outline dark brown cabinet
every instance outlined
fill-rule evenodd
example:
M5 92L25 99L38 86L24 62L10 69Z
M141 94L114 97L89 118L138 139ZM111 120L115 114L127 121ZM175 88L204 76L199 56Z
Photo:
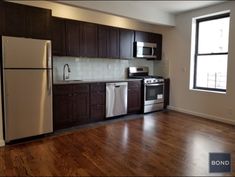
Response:
M164 109L166 109L169 104L170 100L169 101L170 93L170 79L168 78L166 79L164 79L164 85L165 83L164 88Z
M28 25L28 32L30 37L32 38L47 39L51 39L51 10L44 9L40 8L32 7L27 7L27 12L26 25Z
M84 123L89 122L89 84L71 84L66 85L55 85L53 89L53 109L54 117L53 115L54 123L54 129L56 130L64 128L67 128L72 126L84 124Z
M119 58L119 28L109 27L110 26L99 25L98 28L98 45L99 49L98 52L98 56L102 58Z
M0 1L0 35L4 34L3 33L3 31L5 23L4 10L3 4L4 5L2 1Z
M72 85L57 85L53 87L53 120L54 130L56 130L66 128L72 126L73 126L74 121L73 120L73 104Z
M157 45L157 49L156 53L157 55L156 60L161 60L162 56L162 35L160 34L145 32L139 31L135 31L135 41L137 42L141 42L156 43Z
M98 55L98 46L97 37L98 39L97 32L97 25L92 23L80 22L80 56L85 57L97 57Z
M67 48L66 52L67 56L75 56L75 57L80 55L80 48L79 50L80 43L79 45L80 39L80 22L78 21L70 20L66 20L66 50Z
M118 28L110 27L109 28L109 38L108 53L108 57L113 58L119 58L119 30Z
M66 56L65 39L65 20L61 18L52 17L52 49L53 55L58 56Z
M5 24L4 35L15 36L22 37L27 36L26 25L26 10L24 5L17 4L13 3L5 2L4 5L5 13L4 18L5 16Z
M128 84L128 113L137 113L141 111L142 106L141 102L142 98L141 97L142 93L141 88L142 90L141 85L141 81L139 80L137 81L129 81Z
M91 83L90 86L90 121L92 122L97 121L104 120L105 116L105 103L106 95L105 88L105 83Z
M134 31L132 30L124 29L120 29L120 58L123 59L128 59L133 58L133 51L134 35Z
M77 84L73 86L73 113L74 121L78 124L83 124L87 122L89 122L89 84Z
M4 24L5 22L3 33L5 35L20 37L26 37L42 39L50 39L51 37L51 10L34 7L17 4L8 2L4 2Z

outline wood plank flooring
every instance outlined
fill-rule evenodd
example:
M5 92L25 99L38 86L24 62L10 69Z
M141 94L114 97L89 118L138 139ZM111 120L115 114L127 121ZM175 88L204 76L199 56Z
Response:
M159 112L150 114L129 116L125 119L111 121L106 121L103 124L59 134L30 142L7 146L0 149L0 176L147 176L151 175L162 176L196 176L235 175L235 173L209 173L208 157L210 152L227 152L231 153L232 159L232 169L234 172L235 166L235 130L234 126L224 124L180 113L171 111L167 112Z

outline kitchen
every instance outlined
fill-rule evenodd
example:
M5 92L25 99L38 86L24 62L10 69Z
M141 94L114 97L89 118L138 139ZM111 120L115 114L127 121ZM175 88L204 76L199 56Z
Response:
M176 111L232 124L234 120L219 117L232 117L233 113L233 104L226 104L226 116L218 112L218 116L201 111L198 105L193 106L197 109L185 109L193 103L182 100L181 84L188 89L183 81L189 70L184 62L173 60L175 56L184 55L183 53L177 53L177 48L182 51L172 40L180 40L174 33L175 28L171 26L165 26L150 24L135 20L76 7L61 3L45 2L20 1L16 3L6 2L0 6L1 12L0 16L4 24L0 29L2 35L3 55L3 86L3 108L5 137L1 144L12 144L19 139L25 138L19 143L31 141L28 137L49 133L49 137L60 133L72 131L89 126L104 125L120 121L127 121L131 117L159 115L168 115L168 109ZM14 71L24 69L28 72L32 70L37 70L41 67L34 66L16 65L16 61L7 63L10 58L17 58L27 50L33 51L34 45L40 41L44 41L42 53L45 58L45 62L42 66L45 71L45 79L44 87L51 95L48 100L52 103L44 108L51 107L49 122L45 122L44 130L33 127L40 124L41 119L35 117L35 122L28 123L32 119L17 120L17 115L24 115L14 111L21 107L22 101L15 102L8 98L10 91L17 87L16 83L26 80L26 76L30 79L31 74L12 76L13 80L7 79L9 70ZM17 52L11 53L17 40L22 45ZM19 86L20 95L31 92ZM25 129L26 124L30 127L21 135L16 129L21 126L20 132ZM214 107L210 104L208 111L218 106L214 102ZM38 52L32 52L35 60ZM218 10L224 6L218 5ZM26 96L25 102L30 102ZM10 121L18 123L9 124ZM28 63L26 57L22 57ZM180 103L185 105L179 107ZM25 38L32 38L27 41ZM12 131L14 135L10 136ZM191 47L187 45L185 48ZM216 95L213 99L217 99ZM37 141L37 137L33 140Z

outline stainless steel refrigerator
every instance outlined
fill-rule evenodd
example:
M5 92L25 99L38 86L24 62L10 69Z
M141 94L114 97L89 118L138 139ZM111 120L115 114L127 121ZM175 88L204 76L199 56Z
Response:
M51 41L47 40L41 40L33 39L2 36L2 56L3 92L5 140L7 142L18 139L53 132L52 100L52 76L51 53Z

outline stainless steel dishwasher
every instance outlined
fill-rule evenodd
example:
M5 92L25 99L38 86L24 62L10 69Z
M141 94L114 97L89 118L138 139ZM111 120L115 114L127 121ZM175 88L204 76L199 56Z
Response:
M120 115L124 115L127 114L127 82L118 82L114 83L106 83L106 118L112 117Z

